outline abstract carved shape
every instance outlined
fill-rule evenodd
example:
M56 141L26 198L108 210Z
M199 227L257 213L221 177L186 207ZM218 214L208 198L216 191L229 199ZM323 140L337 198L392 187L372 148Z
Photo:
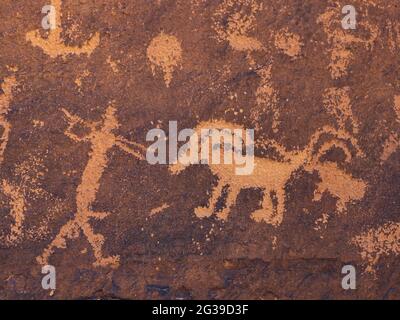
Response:
M169 87L173 77L173 73L176 68L181 64L182 56L182 51L181 44L175 36L166 34L162 32L158 36L153 39L147 49L147 56L151 63L151 69L154 76L156 67L160 67L164 75L164 80L167 87Z
M376 264L377 264L382 256L387 256L391 254L398 255L400 254L400 223L389 222L384 225L377 228L370 229L360 235L353 238L351 242L360 248L361 252L361 257L366 260L367 264L366 272L374 273Z
M59 56L65 57L70 54L78 55L83 54L90 56L99 44L100 42L100 37L99 33L95 33L95 35L84 44L81 46L66 46L61 36L63 30L61 21L62 15L62 0L51 0L51 5L55 7L56 13L56 28L53 30L49 30L49 36L45 39L41 37L39 30L31 31L26 34L26 40L31 42L33 46L36 46L40 48L48 55L52 58L55 58Z

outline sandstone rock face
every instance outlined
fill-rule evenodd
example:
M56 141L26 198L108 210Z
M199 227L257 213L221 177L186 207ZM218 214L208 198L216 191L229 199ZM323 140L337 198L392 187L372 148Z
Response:
M43 2L2 0L0 10L0 299L400 299L400 7L397 0L357 0L352 3L357 13L356 29L344 29L342 25L344 1L244 0L114 0L83 1L55 0ZM248 175L237 175L230 165L214 165L150 164L145 157L151 143L145 139L151 129L165 130L168 144L173 140L168 135L170 121L176 121L179 129L254 129L254 170ZM342 268L346 265L355 266L357 291L342 289ZM42 289L42 266L53 265L56 271L56 290ZM55 26L43 30L42 21L50 12L40 13L45 4L53 6Z

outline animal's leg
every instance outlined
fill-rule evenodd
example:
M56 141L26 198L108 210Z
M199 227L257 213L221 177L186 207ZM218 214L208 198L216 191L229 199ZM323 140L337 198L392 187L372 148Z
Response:
M231 207L232 208L236 201L236 199L240 191L240 189L233 187L229 187L226 201L226 205L225 207L221 212L217 213L217 217L222 220L226 220L230 211Z
M257 222L261 222L263 221L267 223L273 224L274 211L273 206L272 199L270 194L269 191L265 190L264 193L261 207L262 208L255 211L251 214L251 218Z
M223 187L224 187L225 183L220 179L218 182L217 186L212 190L212 193L207 206L205 207L198 207L194 209L195 214L198 218L202 218L211 216L214 212L216 203L219 197L221 196Z

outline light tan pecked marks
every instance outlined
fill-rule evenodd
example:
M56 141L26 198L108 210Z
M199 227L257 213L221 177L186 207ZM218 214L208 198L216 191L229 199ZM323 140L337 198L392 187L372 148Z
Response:
M386 140L383 147L383 151L380 158L382 162L383 162L389 159L392 154L396 151L400 144L400 138L398 134L394 133L390 133L389 137Z
M260 78L260 82L258 87L256 91L256 106L251 109L250 118L255 125L255 129L260 129L259 120L261 115L267 112L272 112L272 129L275 133L278 131L280 111L278 104L278 95L272 84L272 63L256 71Z
M256 25L256 17L263 9L263 4L253 0L224 0L214 14L214 29L216 33L218 42L227 41L233 50L239 51L247 53L246 58L251 70L254 69L260 78L260 83L256 92L256 105L251 109L250 119L257 130L261 129L260 118L264 113L272 113L272 128L274 132L278 132L280 121L280 111L278 101L278 92L274 87L272 81L272 61L260 68L257 64L252 56L253 51L263 51L267 55L272 56L270 48L266 47L257 39L251 36L251 33L254 29ZM299 35L292 33L287 29L282 29L276 33L272 30L269 30L270 37L278 50L294 59L300 55L303 44Z
M350 97L349 95L350 89L349 87L339 88L332 87L325 90L323 97L323 102L324 106L328 113L334 116L341 129L346 129L346 123L350 123L354 133L357 133L359 128L359 124L353 115Z
M159 214L170 207L170 205L166 203L163 203L162 205L158 207L151 210L150 212L150 216L154 216Z
M90 76L90 74L89 70L85 70L79 74L76 78L74 82L77 87L79 92L83 91L82 90L83 81Z
M219 7L215 14L215 18L214 29L217 34L217 39L220 41L228 41L230 45L234 50L252 52L250 51L262 50L263 46L260 41L247 34L253 30L256 19L256 13L262 9L262 5L253 0L224 0L222 4ZM237 11L236 7L245 7L249 8L249 13L245 13L242 11ZM223 16L228 16L227 28L226 26L225 28Z
M301 53L301 49L303 45L303 44L299 35L292 33L287 29L284 29L280 31L275 35L275 46L282 51L287 55L292 58L296 58Z
M47 38L45 39L41 37L39 30L31 31L26 34L26 40L32 43L33 46L41 48L45 54L49 55L51 58L55 58L59 56L65 57L71 54L78 55L85 54L89 57L98 46L100 42L100 35L96 32L91 39L87 40L83 45L79 46L69 46L65 45L61 35L63 31L62 24L62 0L51 0L51 5L55 6L56 12L56 27L54 30L50 30Z
M387 30L388 34L388 46L390 50L392 53L396 53L397 51L400 47L400 23L396 21L394 22L387 20L385 28Z
M375 229L371 229L360 235L352 239L352 243L358 246L361 251L361 257L366 260L368 265L366 271L369 272L375 272L375 267L379 260L383 256L387 256L391 254L398 255L400 254L400 223L395 223L391 222Z
M12 244L20 240L22 236L23 230L23 223L25 219L25 198L20 188L16 186L11 184L4 179L2 183L2 188L5 195L10 198L11 213L10 213L14 221L14 222L11 226L10 234L6 238L6 244Z
M390 132L389 136L386 140L383 146L383 151L380 158L382 162L383 162L389 159L392 154L397 150L400 145L400 137L399 133L395 132ZM393 109L396 117L396 121L400 124L400 95L395 95L394 98L394 105Z
M180 41L175 36L166 34L162 32L152 40L150 44L147 49L147 57L151 64L151 69L154 77L156 73L156 68L161 68L164 76L164 82L168 88L173 78L173 74L176 68L181 67L182 59L182 49Z
M101 220L107 217L110 214L106 212L96 212L92 211L91 207L96 198L100 185L101 178L108 164L108 159L107 154L112 147L117 146L124 151L139 159L143 159L144 147L133 142L127 141L121 137L114 135L113 131L120 127L115 115L116 109L112 103L107 108L101 123L97 122L93 123L85 121L63 109L63 111L68 121L69 125L65 133L69 138L76 142L86 141L90 143L89 160L83 172L81 182L76 191L76 205L77 211L74 218L65 224L49 245L37 259L38 263L43 264L47 264L50 257L54 252L56 248L66 248L66 240L69 239L79 238L81 231L91 245L95 259L94 266L104 267L109 266L116 268L119 264L119 256L114 256L104 257L102 248L105 241L104 235L95 233L90 223L91 218ZM72 132L73 127L78 124L86 126L90 131L85 137L79 137ZM137 153L132 147L141 150Z
M353 35L351 30L344 30L341 25L341 7L339 3L335 2L335 7L329 7L326 11L317 18L317 23L321 24L331 47L329 51L330 52L331 60L328 67L334 80L347 75L349 66L353 57L351 49L353 45L360 44L364 45L366 49L371 49L379 34L379 30L377 26L369 24L368 22L359 22L358 26L366 29L370 37L365 39L359 38Z
M118 73L119 72L118 63L119 61L115 62L117 61L112 60L111 56L108 56L106 61L107 63L110 67L114 73Z
M394 100L394 112L395 110L396 118L397 122L400 122L400 95L395 95Z
M0 185L5 196L9 199L10 215L13 221L10 227L10 232L6 235L1 237L2 241L8 246L16 245L27 239L34 241L45 238L49 231L48 227L50 219L62 212L63 206L62 200L54 199L52 195L42 188L41 181L45 172L47 169L44 165L42 159L34 155L30 154L24 161L16 165L14 173L16 178L19 182L18 184L10 182L4 179ZM29 205L28 199L32 201L48 201L52 204L46 210L46 214L44 218L30 223L29 229L24 223L28 215Z
M4 81L1 87L3 94L0 95L0 125L2 128L2 133L0 137L0 164L2 163L4 154L8 141L11 128L11 125L7 119L7 114L10 109L10 104L13 97L13 89L17 86L16 77L12 76L4 79Z
M10 200L10 204L11 210L10 214L14 221L10 228L10 234L6 236L5 241L8 245L18 242L22 238L25 206L25 199L20 188L12 184L5 180L3 180L1 186L4 193ZM2 134L0 140L0 165L3 161L4 153L8 143L11 125L7 119L7 113L9 113L11 101L13 97L13 89L17 86L17 82L14 76L5 78L1 88L3 93L0 97L0 125L2 128Z

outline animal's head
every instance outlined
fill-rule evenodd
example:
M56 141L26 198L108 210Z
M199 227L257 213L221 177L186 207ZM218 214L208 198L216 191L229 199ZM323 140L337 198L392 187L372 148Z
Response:
M335 148L341 150L344 155L344 164L351 162L354 156L364 157L364 154L359 147L356 140L346 132L342 130L337 130L330 127L324 127L314 136L310 145L310 150L315 144L319 146L317 152L314 153L304 167L306 171L311 172L317 171L320 181L314 194L314 201L320 200L324 192L328 192L337 199L337 208L339 212L343 212L350 201L363 199L367 186L365 182L359 179L355 178L345 170L339 162L331 161L322 161L321 158L329 151ZM326 140L321 144L318 142L322 136L327 134L330 135L330 139Z

